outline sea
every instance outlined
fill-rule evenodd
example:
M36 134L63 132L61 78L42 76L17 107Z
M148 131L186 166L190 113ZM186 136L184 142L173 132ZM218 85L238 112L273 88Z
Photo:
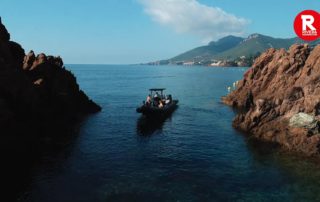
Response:
M112 65L65 65L76 77L81 89L93 100L103 108L101 112L87 116L67 138L56 147L44 148L23 172L16 173L19 177L12 197L13 201L52 202L114 202L122 201L153 202L170 201L175 202L204 201L320 201L320 164L311 159L284 151L273 145L251 139L249 135L236 130L232 126L232 121L236 114L235 110L221 102L221 97L228 94L228 86L233 90L233 83L241 79L247 68L236 67L226 68L221 67L185 66ZM166 88L165 93L179 100L179 107L167 120L157 123L150 123L135 110L146 98L150 88ZM0 188L6 192L6 188Z

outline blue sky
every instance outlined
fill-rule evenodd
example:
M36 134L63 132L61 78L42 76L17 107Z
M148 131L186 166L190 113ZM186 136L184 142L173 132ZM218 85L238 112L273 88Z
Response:
M215 40L223 36L230 34L245 36L252 33L259 33L276 37L286 38L295 36L292 26L295 17L301 10L310 9L320 11L320 0L267 0L263 1L251 0L89 0L68 1L64 0L30 0L26 1L10 0L1 0L0 13L3 22L11 34L12 40L19 42L27 52L32 49L37 53L43 52L54 55L59 55L64 58L65 63L90 64L120 64L137 63L169 58L187 50L204 44L211 40Z

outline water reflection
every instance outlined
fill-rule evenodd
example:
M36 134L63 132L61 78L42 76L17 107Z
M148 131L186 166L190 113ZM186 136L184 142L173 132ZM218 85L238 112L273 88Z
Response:
M23 200L26 196L25 190L29 190L33 180L34 174L38 172L42 169L47 170L63 164L68 157L69 157L76 138L78 137L78 131L81 123L76 124L68 127L59 127L36 131L32 130L24 130L18 129L13 132L11 131L5 133L1 138L0 159L1 159L0 176L1 181L0 183L1 187L5 187L4 192L0 195L8 201Z
M137 121L137 133L140 135L146 136L151 135L157 132L161 133L162 132L162 128L166 120L167 119L151 119L144 116L141 116ZM169 122L171 119L172 118L168 118Z
M261 171L255 174L255 177L260 183L258 187L253 180L248 180L247 185L250 190L260 194L259 197L255 196L256 199L268 197L271 200L285 200L289 199L292 201L318 201L319 199L320 186L319 159L307 157L298 153L288 152L287 150L283 149L276 144L265 142L251 138L247 140L247 146L253 158L251 165L252 169ZM252 198L253 196L248 195L246 199ZM272 196L268 195L273 192ZM248 190L244 191L248 193Z

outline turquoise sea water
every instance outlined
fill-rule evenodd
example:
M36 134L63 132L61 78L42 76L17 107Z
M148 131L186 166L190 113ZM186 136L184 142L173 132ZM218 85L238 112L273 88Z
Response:
M286 154L268 145L251 141L244 135L232 128L231 123L235 113L231 108L222 104L219 99L227 93L227 86L232 86L233 82L242 78L245 68L214 68L202 67L158 66L66 65L76 75L81 88L94 100L103 107L103 111L88 117L66 143L57 150L44 151L28 170L21 189L16 197L18 201L60 202L69 201L234 201L320 201L320 170L318 164L308 159ZM162 124L149 127L140 124L140 115L134 110L146 97L148 89L153 87L165 87L172 96L180 100L179 107L173 115Z

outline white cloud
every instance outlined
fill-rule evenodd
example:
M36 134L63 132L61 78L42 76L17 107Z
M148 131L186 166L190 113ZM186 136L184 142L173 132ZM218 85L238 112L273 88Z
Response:
M245 29L249 22L247 19L237 17L232 14L230 14L217 7L211 7L200 3L196 0L138 0L144 7L146 13L151 16L153 20L162 25L172 28L179 33L186 33L198 36L204 41L207 42L213 40L229 35L236 35L240 36L245 34Z

